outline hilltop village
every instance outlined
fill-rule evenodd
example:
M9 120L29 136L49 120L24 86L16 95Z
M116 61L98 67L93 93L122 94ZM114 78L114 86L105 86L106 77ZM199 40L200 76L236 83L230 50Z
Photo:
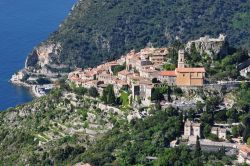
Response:
M153 97L154 90L158 88L163 88L171 87L186 91L203 89L204 87L215 86L209 83L206 84L206 71L204 67L199 67L191 66L186 63L186 57L185 55L193 45L199 49L201 54L205 53L213 59L212 55L227 54L227 49L223 43L225 40L225 36L221 35L216 39L210 38L206 36L194 41L188 43L186 49L178 49L177 67L166 70L164 66L169 58L170 48L161 48L147 47L137 52L134 50L114 61L104 63L94 68L78 69L68 74L68 79L69 81L79 87L83 87L87 89L95 88L98 92L99 96L102 96L106 88L111 85L113 89L114 93L117 98L121 96L124 92L128 94L129 102L132 105L134 110L139 103L140 107L149 107L153 106L157 103ZM223 147L227 148L228 155L238 155L238 162L241 163L245 162L250 163L250 148L246 145L242 143L242 139L238 138L232 138L234 143L228 141L233 128L238 127L241 123L224 124L215 123L211 127L208 132L213 138L200 139L199 141L203 149L212 149L217 150ZM184 123L184 131L182 137L175 140L170 143L171 148L179 145L180 140L191 146L195 145L198 138L202 138L204 128L200 122L190 121L187 119ZM175 101L177 108L181 108L182 104L184 110L189 108L187 103L180 101ZM161 102L162 107L166 108L169 106ZM165 101L169 99L165 96L161 100ZM194 102L192 109L197 105ZM231 86L231 82L225 84Z
M169 52L167 48L152 48L148 47L136 53L133 49L131 52L117 60L100 65L95 68L79 69L69 74L68 79L72 82L79 86L82 86L86 88L95 87L101 95L104 88L108 86L109 84L113 85L116 96L120 95L120 90L126 90L132 92L132 100L140 100L145 106L149 106L151 103L151 97L153 88L158 87L170 86L185 87L202 87L204 83L205 77L205 67L194 68L190 67L186 67L185 60L185 54L184 50L179 50L178 55L178 67L174 70L162 70L165 60L168 56ZM115 73L113 71L117 68L123 69Z
M250 90L248 81L250 61L248 53L240 52L228 53L225 36L221 35L217 38L211 38L207 36L191 41L180 47L157 48L150 46L137 51L133 50L113 61L107 61L94 68L78 68L68 74L66 79L52 81L53 84L36 84L36 82L47 82L46 77L42 77L22 71L12 76L12 82L25 82L30 83L34 90L43 97L36 99L40 102L23 107L19 113L20 117L25 116L28 111L37 113L40 120L39 110L44 111L49 114L36 130L35 138L39 141L38 145L39 149L36 153L42 161L44 154L53 156L53 151L48 151L58 139L63 152L65 151L64 136L73 138L68 140L73 142L78 146L68 147L78 150L82 153L82 148L87 149L96 143L97 139L103 136L110 138L98 144L95 152L106 151L106 143L112 140L118 144L112 150L108 149L105 155L114 156L123 154L118 153L129 147L133 149L134 145L129 142L134 142L140 147L141 154L135 163L157 161L162 158L151 149L166 149L175 150L184 146L188 148L189 153L196 153L198 144L203 157L209 152L214 154L221 153L230 160L226 163L250 163L250 125L249 106ZM90 163L89 158L95 161L95 156L87 156L83 163ZM11 121L12 116L8 115L7 122ZM51 92L45 95L49 88L52 88ZM148 146L144 142L149 142L152 146ZM41 89L46 87L46 93ZM155 146L154 142L161 142ZM132 152L130 158L135 157ZM118 134L112 131L122 132ZM105 157L101 156L98 161ZM213 76L218 74L218 78ZM99 145L104 148L99 149Z

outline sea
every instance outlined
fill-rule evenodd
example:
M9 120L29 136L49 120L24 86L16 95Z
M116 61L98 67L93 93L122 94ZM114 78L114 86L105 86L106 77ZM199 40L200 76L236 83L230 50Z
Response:
M24 63L27 56L30 51L38 44L42 41L46 40L51 33L56 30L61 22L66 18L72 7L76 2L78 0L0 0L0 110L5 110L10 107L14 107L17 105L25 103L31 101L33 98L29 90L22 87L17 86L10 84L9 79L11 78L12 74L24 67Z

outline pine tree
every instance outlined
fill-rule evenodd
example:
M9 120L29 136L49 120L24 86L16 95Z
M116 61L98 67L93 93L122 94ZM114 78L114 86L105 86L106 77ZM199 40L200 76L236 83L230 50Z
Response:
M200 157L201 155L201 149L199 137L197 136L195 148L195 157Z

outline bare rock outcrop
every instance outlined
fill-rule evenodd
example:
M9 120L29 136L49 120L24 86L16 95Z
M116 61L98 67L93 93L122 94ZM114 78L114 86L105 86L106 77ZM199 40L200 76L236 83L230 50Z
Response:
M41 69L45 67L47 65L59 63L59 58L61 50L62 49L60 43L51 43L47 44L43 44L33 50L28 56L25 63L25 69Z
M221 34L220 35L218 38L210 38L210 36L208 36L202 37L196 40L190 41L186 44L186 50L189 51L190 51L193 44L194 44L197 51L202 55L205 53L209 55L212 59L217 59L215 58L227 55L228 51L228 45L226 41L226 36L225 36Z

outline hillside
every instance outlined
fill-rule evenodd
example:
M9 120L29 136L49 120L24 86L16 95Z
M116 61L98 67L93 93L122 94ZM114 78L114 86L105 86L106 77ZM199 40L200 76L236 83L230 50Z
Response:
M104 61L113 59L133 49L139 49L144 48L149 42L155 46L165 46L174 42L177 37L184 43L188 40L199 38L200 36L209 35L215 37L222 33L228 36L229 43L233 46L241 46L249 48L250 44L250 31L248 23L250 22L250 0L224 0L220 1L210 0L201 0L197 1L189 0L180 0L176 1L166 0L106 0L102 1L80 0L74 7L67 19L60 25L59 29L50 36L49 39L33 50L29 56L26 63L26 68L35 69L41 69L41 73L45 74L49 72L68 71L68 68L92 66L99 64Z
M204 104L199 106L194 110L189 110L182 112L176 109L171 108L163 109L153 107L145 109L140 109L140 113L147 111L151 116L145 116L140 119L127 120L129 115L135 111L131 109L120 109L123 107L115 106L122 111L112 108L109 109L105 108L100 109L100 98L92 99L89 95L86 89L73 87L75 86L66 84L61 86L61 88L53 90L48 96L37 99L30 103L10 109L0 113L0 165L73 165L77 163L90 163L94 166L105 165L157 165L217 165L219 166L232 164L234 158L225 155L225 151L211 152L202 152L197 148L193 151L184 145L177 148L169 148L170 142L181 135L184 125L182 121L184 117L193 119L198 111L201 113L201 120L207 125L216 121L237 121L240 115L233 116L230 109L223 111L223 115L212 111L217 108L222 96L218 96L218 93L211 91L190 91L188 94L203 96L206 100ZM147 156L158 157L158 160L152 161L147 159ZM244 100L241 106L249 106L248 100ZM246 113L241 113L242 116L249 118ZM242 97L248 98L249 96L242 93ZM202 107L206 107L206 111L201 111ZM213 95L217 97L209 97Z

